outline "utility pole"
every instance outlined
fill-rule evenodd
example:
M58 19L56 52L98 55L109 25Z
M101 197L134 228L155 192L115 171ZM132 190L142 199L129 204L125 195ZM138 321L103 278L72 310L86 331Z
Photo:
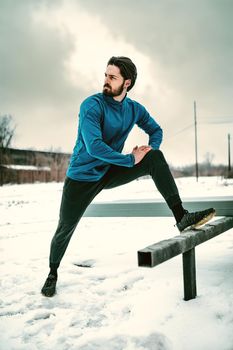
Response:
M198 181L198 153L197 148L198 150L197 145L197 125L196 108L196 101L194 101L194 119L195 135L195 160L196 176L196 181Z
M229 174L231 170L231 160L230 145L230 134L228 134L228 170Z

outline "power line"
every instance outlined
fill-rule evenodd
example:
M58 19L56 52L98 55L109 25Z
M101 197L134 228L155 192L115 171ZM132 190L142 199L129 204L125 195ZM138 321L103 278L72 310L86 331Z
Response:
M193 125L193 123L189 125L173 134L169 135L167 135L169 136L165 138L168 139L169 139L176 136L177 135L184 132L185 131L190 129L193 128L194 123Z
M233 117L226 117L220 118L220 117L218 118L202 118L198 121L202 124L229 124L233 123Z
M228 124L233 123L233 116L232 118L230 117L229 119L223 120L222 119L218 120L211 120L199 119L199 124ZM184 128L172 134L167 136L166 139L169 139L178 135L194 127L194 123L190 124Z

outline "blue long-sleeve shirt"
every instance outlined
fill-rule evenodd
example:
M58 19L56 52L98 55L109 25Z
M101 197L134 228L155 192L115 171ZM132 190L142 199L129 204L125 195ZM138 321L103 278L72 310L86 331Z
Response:
M150 115L142 105L126 96L123 101L119 102L109 96L99 93L89 97L83 101L80 107L78 134L76 142L67 172L67 176L74 180L91 182L99 180L108 170L111 164L128 167L133 167L135 162L134 154L122 154L123 147L129 133L135 124L144 130L149 136L149 145L154 149L158 149L162 140L162 129Z

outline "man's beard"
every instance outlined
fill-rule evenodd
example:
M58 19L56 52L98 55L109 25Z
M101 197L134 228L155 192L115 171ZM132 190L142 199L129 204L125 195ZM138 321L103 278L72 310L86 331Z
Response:
M104 85L103 90L103 94L104 94L108 96L115 97L121 95L124 89L124 83L123 81L122 85L115 90L112 90L111 86L107 84ZM107 87L108 89L108 90L106 89Z

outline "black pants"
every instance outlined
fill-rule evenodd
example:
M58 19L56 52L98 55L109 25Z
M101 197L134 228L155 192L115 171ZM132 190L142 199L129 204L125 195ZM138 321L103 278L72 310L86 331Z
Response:
M131 168L123 167L112 165L106 174L97 182L81 182L66 178L64 185L60 211L60 216L57 229L51 243L50 252L50 269L58 268L62 258L66 250L73 233L78 223L88 206L94 198L101 190L113 188L130 182L141 176L147 175L151 175L154 182L157 188L167 203L170 208L172 208L176 205L181 202L176 184L165 159L162 152L158 150L151 150L146 155L141 162Z

